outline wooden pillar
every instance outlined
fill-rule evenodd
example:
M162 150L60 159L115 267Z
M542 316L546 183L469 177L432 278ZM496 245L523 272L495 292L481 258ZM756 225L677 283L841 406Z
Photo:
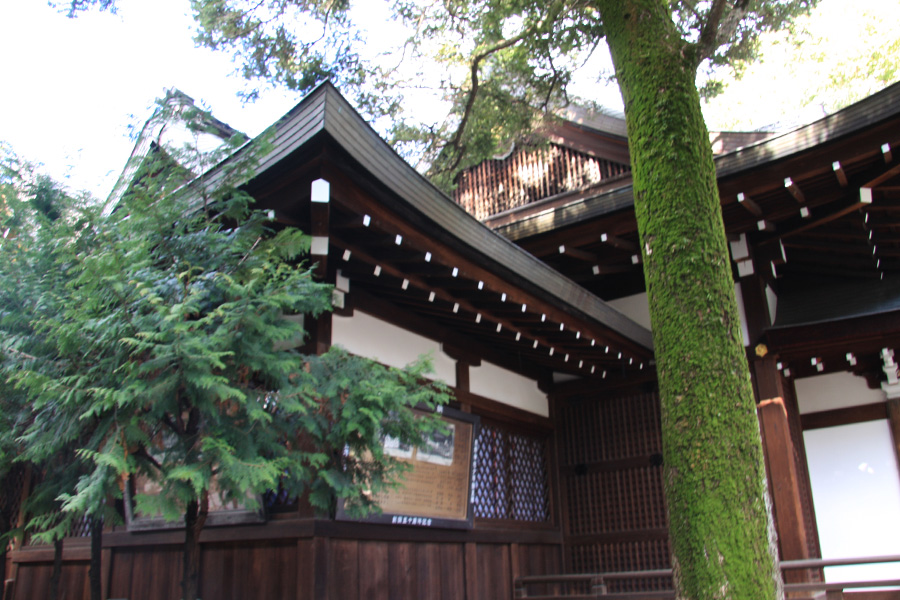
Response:
M765 400L759 404L758 413L765 454L768 480L773 507L773 515L778 536L779 555L781 560L796 560L809 558L806 526L803 515L798 474L796 469L794 444L791 438L787 414L782 397ZM791 571L785 574L786 582L806 581L808 576L805 572Z
M470 366L469 363L462 360L456 360L456 389L467 392L470 392L470 374L469 370Z
M900 469L900 398L893 398L886 401L888 420L892 436L893 445L897 459L898 469Z
M741 293L750 346L752 349L758 343L765 329L771 325L771 317L769 311L765 280L758 273L740 279Z
M310 251L311 259L316 265L314 275L321 281L327 281L330 225L330 183L323 179L318 179L312 182L311 189L310 216L310 233L312 240ZM332 335L332 313L327 311L314 320L309 330L309 334L313 336L314 350L315 354L322 354L330 348Z
M777 361L774 356L768 355L753 361L752 368L754 388L757 394L757 403L759 404L763 401L768 399L785 397L784 383L781 374L777 368Z
M310 214L310 234L312 238L310 253L316 264L315 274L319 279L324 279L327 273L327 262L329 247L330 195L330 183L323 179L318 179L312 182L311 191Z
M442 351L448 356L456 361L455 369L456 375L455 386L457 390L464 392L470 392L470 368L480 366L481 362L480 358L463 349L447 344L442 344ZM472 410L471 405L466 402L460 402L460 410L469 414Z

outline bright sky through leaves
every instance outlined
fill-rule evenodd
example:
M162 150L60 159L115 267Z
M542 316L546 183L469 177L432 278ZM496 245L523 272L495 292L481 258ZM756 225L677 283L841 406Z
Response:
M139 128L150 114L152 102L171 86L179 88L234 127L253 136L280 117L300 99L296 94L268 91L255 104L243 105L235 93L244 87L227 55L193 47L192 20L187 0L120 0L118 15L88 11L71 20L39 0L0 3L0 20L6 24L0 47L7 73L7 84L0 100L0 135L22 158L44 163L47 171L76 190L84 189L104 199L124 165L134 143L127 138L131 128ZM744 81L733 84L706 112L709 127L752 129L777 123L796 125L822 116L815 100L803 96L810 89L823 95L831 66L846 74L856 67L847 65L851 58L876 52L887 53L886 61L900 64L900 3L896 0L823 0L808 27L825 40L803 50L813 60L799 64L790 57L790 37L783 33L761 63L750 68ZM604 54L574 90L621 111L617 90L605 90L596 81L599 69L608 69ZM356 20L394 43L403 38L396 29L383 22L371 0L363 5L372 12ZM429 110L435 120L442 106L424 96L409 96L408 110L417 115ZM372 38L369 46L384 50L384 40ZM866 88L865 95L878 89Z

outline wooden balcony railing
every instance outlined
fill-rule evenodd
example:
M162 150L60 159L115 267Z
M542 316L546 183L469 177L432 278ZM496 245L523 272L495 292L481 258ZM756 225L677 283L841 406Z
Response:
M515 599L524 598L535 600L587 600L591 599L612 600L626 600L675 599L675 592L671 589L644 591L610 592L608 583L615 581L668 577L672 576L672 569L657 570L577 574L526 576L516 578L514 591ZM789 583L784 585L784 591L796 598L800 593L810 593L809 598L823 598L827 600L842 600L844 590L889 587L900 587L900 579L825 583L827 582ZM806 569L820 569L826 567L900 562L900 555L842 559L814 559L782 561L779 566L784 571ZM540 588L534 593L528 593L535 588Z

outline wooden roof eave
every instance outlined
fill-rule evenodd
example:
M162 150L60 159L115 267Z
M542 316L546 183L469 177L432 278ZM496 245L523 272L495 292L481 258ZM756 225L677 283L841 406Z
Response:
M270 143L273 149L261 159L254 172L254 178L262 177L270 169L321 134L327 135L368 172L393 193L384 200L395 204L391 208L404 212L412 210L444 238L453 241L460 250L472 254L473 258L534 296L560 306L565 312L598 324L651 353L653 344L650 331L626 317L597 297L505 238L501 237L467 213L408 164L367 124L330 82L326 82L308 94L303 100L276 123ZM224 165L220 164L189 185L213 186L221 179ZM236 154L247 151L246 144Z
M900 115L900 82L841 110L809 124L777 136L716 157L717 178L722 178L753 169L809 150L870 127L880 122Z
M815 122L783 134L716 157L717 180L737 176L769 164L806 152L826 143L854 134L880 122L900 116L900 82L855 104ZM592 220L599 219L624 209L633 209L633 190L631 184L617 189L573 201L524 218L520 221L499 226L495 230L509 240L519 240L547 233Z

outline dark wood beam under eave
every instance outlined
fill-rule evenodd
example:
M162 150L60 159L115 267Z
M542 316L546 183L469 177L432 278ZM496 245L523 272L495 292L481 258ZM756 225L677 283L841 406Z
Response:
M882 347L895 347L900 345L900 311L864 316L848 319L781 327L773 327L766 331L764 340L770 352L777 354L785 360L806 359L811 356L829 352L862 354L879 351Z

